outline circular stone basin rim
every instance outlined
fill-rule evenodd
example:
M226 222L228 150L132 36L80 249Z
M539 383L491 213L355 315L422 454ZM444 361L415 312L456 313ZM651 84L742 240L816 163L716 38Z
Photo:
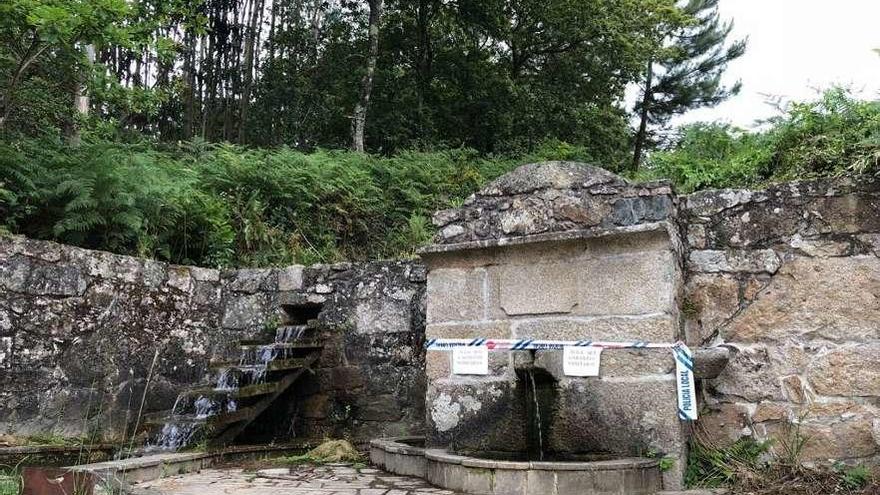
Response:
M375 439L370 442L371 447L378 448L386 452L404 455L425 456L425 448L413 446L405 442L413 442L424 441L424 437L395 437L397 438Z
M486 495L528 495L537 494L560 495L583 495L587 493L611 493L607 488L614 487L613 494L645 495L654 494L662 488L659 460L634 457L627 457L588 461L525 461L499 460L459 455L444 449L426 449L421 447L421 439L405 438L406 444L398 442L395 437L371 441L371 459L380 467L392 473L421 477L436 486L462 493Z
M653 468L659 466L659 461L655 459L632 457L624 457L612 460L592 461L506 461L487 459L457 455L442 449L427 449L424 456L429 460L450 464L460 464L464 466L477 468L511 470L575 471L606 471L625 470L637 468Z

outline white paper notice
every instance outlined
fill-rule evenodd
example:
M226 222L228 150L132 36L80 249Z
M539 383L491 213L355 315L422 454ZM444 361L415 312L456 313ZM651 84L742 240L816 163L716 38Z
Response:
M452 350L452 373L458 375L488 375L488 348L481 346L476 346L472 347L457 347Z
M595 376L599 376L600 361L602 349L601 347L583 347L565 346L563 352L563 371L566 376L588 377Z

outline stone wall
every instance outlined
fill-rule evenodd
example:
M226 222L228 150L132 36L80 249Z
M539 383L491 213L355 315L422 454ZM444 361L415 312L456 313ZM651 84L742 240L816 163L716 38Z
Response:
M681 220L687 232L689 279L684 307L690 344L726 344L736 351L727 369L718 378L704 383L707 413L698 424L705 437L725 445L747 435L761 440L774 437L777 450L798 434L807 439L801 455L804 461L826 462L832 460L876 463L880 458L880 226L880 184L873 180L808 181L783 184L761 191L729 190L700 192L680 199Z
M143 412L170 410L179 390L207 379L207 363L238 339L259 338L278 320L280 304L321 304L320 320L327 344L314 375L304 378L279 407L285 415L275 417L271 430L261 432L275 439L345 433L363 439L388 433L409 434L420 431L424 415L423 345L424 327L424 267L414 262L388 262L222 271L173 265L14 237L0 240L0 433L77 435L93 429L113 437L133 422L141 402L147 376L153 372Z
M437 213L437 248L425 256L434 268L427 331L431 336L569 336L671 341L684 335L692 348L722 344L734 350L731 363L719 377L702 383L705 410L696 426L702 438L724 444L746 436L777 439L776 449L797 431L808 439L802 453L803 460L880 463L880 185L875 180L794 182L759 191L709 191L676 198L665 184L631 185L603 171L558 163L502 178L457 209ZM254 439L348 435L359 439L420 432L427 416L431 441L485 449L497 438L515 444L508 433L522 430L523 413L515 401L496 401L500 394L515 394L517 367L531 364L560 375L550 353L538 353L533 364L493 354L494 376L452 383L444 354L428 354L427 375L439 385L431 388L425 409L425 267L415 262L390 262L226 271L177 266L19 238L0 239L0 432L77 434L94 427L112 435L131 421L140 405L146 376L154 369L144 412L169 409L180 389L206 379L207 364L228 342L258 336L276 319L279 305L323 304L320 320L328 345L315 373L304 378L252 433ZM561 424L612 424L604 414L610 410L626 434L615 438L551 435L548 441L564 449L563 443L678 452L682 436L666 426L673 400L628 384L663 376L671 370L671 360L634 351L604 354L601 385L568 396L594 402L571 406L597 412L591 417L555 418Z
M462 207L436 212L432 222L440 230L434 241L438 244L452 244L490 242L502 239L511 240L526 236L543 235L581 230L621 227L666 220L673 211L673 197L670 185L664 181L634 185L603 169L572 162L547 162L522 166L512 173L502 176L465 201Z

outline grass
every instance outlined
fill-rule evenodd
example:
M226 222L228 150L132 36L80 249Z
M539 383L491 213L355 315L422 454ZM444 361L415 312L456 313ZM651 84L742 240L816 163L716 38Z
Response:
M729 488L733 493L755 495L880 495L880 481L863 465L847 465L840 463L831 466L808 468L801 463L801 449L806 441L800 434L798 429L792 428L788 437L780 441L780 446L771 453L770 442L759 442L747 437L727 446L710 446L696 441L691 445L686 473L686 485L690 488Z
M769 451L769 444L765 442L758 442L750 438L744 438L729 446L723 447L714 447L708 446L698 441L692 442L689 450L688 463L685 476L687 486L694 488L717 488L731 485L745 473L749 473L758 470L761 463L761 456Z
M22 463L26 458L14 466L0 465L0 495L18 495L20 491L22 482L20 468Z
M20 488L20 475L17 473L4 473L0 475L0 495L18 495Z

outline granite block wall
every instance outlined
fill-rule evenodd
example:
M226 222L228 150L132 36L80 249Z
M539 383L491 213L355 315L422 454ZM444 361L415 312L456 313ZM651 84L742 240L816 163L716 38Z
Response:
M692 345L725 344L735 351L731 363L721 376L704 384L706 413L698 425L704 437L723 445L744 437L775 440L773 448L779 449L796 434L807 439L800 456L807 462L843 461L876 463L880 458L880 243L880 184L873 178L788 182L762 190L727 190L703 192L680 198L680 219L687 234L688 256L685 308L687 336Z

